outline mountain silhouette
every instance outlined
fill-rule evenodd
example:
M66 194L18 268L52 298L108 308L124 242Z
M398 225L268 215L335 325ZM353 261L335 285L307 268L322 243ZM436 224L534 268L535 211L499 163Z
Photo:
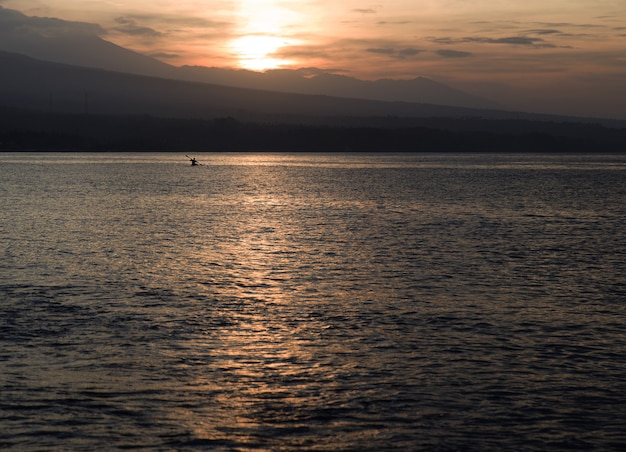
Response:
M330 73L314 68L305 68L297 70L277 69L260 73L244 70L232 70L192 66L184 66L179 69L179 77L187 80L214 83L232 86L289 92L386 101L400 101L455 106L471 108L503 108L496 103L465 93L424 77L419 77L409 80L380 79L373 81L362 80L337 74Z
M504 119L542 121L594 122L616 127L624 127L624 121L581 118L490 109L479 109L407 102L391 102L320 95L287 93L265 90L258 90L140 75L70 65L39 60L23 55L0 51L0 105L52 113L88 113L114 115L149 115L161 117L202 119L230 117L240 120L293 124L363 125L382 127L410 126L416 118L473 118L477 120Z
M57 19L34 17L27 16L17 11L0 7L0 51L21 54L45 61L137 74L175 78L176 68L158 60L127 49L100 38L97 34L104 32L96 25L65 21Z
M18 54L0 52L0 104L57 113L145 114L164 117L205 118L230 116L250 120L278 120L290 122L302 121L304 117L332 118L341 117L410 117L443 116L498 116L504 113L493 110L477 110L437 105L402 102L388 102L317 95L299 94L241 88L196 82L191 82L68 65L39 60Z

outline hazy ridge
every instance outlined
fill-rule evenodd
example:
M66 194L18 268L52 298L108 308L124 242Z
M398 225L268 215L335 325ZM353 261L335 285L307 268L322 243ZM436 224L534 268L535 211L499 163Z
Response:
M46 62L20 55L0 52L0 62L3 67L0 77L1 86L0 91L4 104L57 112L93 112L111 114L149 114L159 116L202 118L224 115L247 117L262 115L320 115L349 116L395 115L400 116L465 115L474 110L428 104L375 101L315 95L285 93L263 90L255 90L195 82L189 82Z
M0 149L87 150L245 150L418 151L525 152L624 152L626 148L626 121L551 116L491 109L474 109L422 103L392 102L309 94L284 93L268 90L258 90L125 73L49 62L14 53L0 52Z

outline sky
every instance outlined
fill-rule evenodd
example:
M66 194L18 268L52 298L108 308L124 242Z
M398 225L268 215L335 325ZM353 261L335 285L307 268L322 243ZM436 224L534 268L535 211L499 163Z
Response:
M515 109L556 113L626 118L626 0L395 0L370 2L358 0L0 0L0 5L31 15L99 25L93 28L102 38L177 66L185 64L257 70L311 67L363 79L428 77L473 94L485 97Z

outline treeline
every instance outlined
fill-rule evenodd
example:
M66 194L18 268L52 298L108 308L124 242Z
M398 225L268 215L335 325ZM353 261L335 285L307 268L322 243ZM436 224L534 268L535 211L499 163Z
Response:
M179 119L144 116L127 116L44 113L5 108L0 110L0 150L101 151L348 151L439 152L580 152L619 153L626 152L626 129L612 128L596 124L574 123L556 123L522 120L482 120L478 118L430 118L420 119L382 118L378 126L343 120L337 120L334 125L305 123L245 122L232 118L202 119Z

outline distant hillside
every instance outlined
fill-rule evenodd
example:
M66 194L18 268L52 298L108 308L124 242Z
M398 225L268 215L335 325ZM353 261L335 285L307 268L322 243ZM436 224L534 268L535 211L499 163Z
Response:
M300 151L419 152L576 153L624 153L626 149L626 128L614 129L592 124L568 123L554 123L542 121L414 118L408 122L394 122L395 126L379 127L360 125L356 123L339 125L242 122L233 118L197 119L162 118L140 115L116 115L51 113L29 111L0 106L0 150L83 151L172 151L180 152L205 151Z
M174 78L177 68L155 59L121 47L99 37L97 33L102 32L98 25L72 22L52 18L27 16L17 11L0 7L0 51L21 54L45 61L144 75Z
M326 96L290 94L180 81L70 66L40 61L20 55L0 53L0 149L79 150L212 150L359 151L484 152L624 152L626 148L626 122L612 121L619 129L582 119L562 118L488 110L478 110L422 104L349 99Z
M424 77L419 77L409 80L382 79L374 81L368 81L322 71L312 68L296 70L269 70L263 73L244 70L233 70L192 66L179 67L177 77L192 81L198 81L230 86L262 89L276 91L373 100L410 102L483 109L502 109L502 105L465 93Z
M367 151L455 152L626 152L626 122L611 121L617 128L609 128L595 121L486 110L469 109L422 104L349 99L326 96L290 94L180 81L70 66L40 61L20 55L0 53L0 149L51 150L204 150Z
M231 116L243 119L270 118L298 120L296 116L325 117L375 117L475 116L494 117L511 114L488 110L476 110L427 104L373 101L325 96L293 94L222 86L127 74L46 62L15 54L0 52L0 104L53 112L80 112L114 114L146 114L165 117L204 118Z

